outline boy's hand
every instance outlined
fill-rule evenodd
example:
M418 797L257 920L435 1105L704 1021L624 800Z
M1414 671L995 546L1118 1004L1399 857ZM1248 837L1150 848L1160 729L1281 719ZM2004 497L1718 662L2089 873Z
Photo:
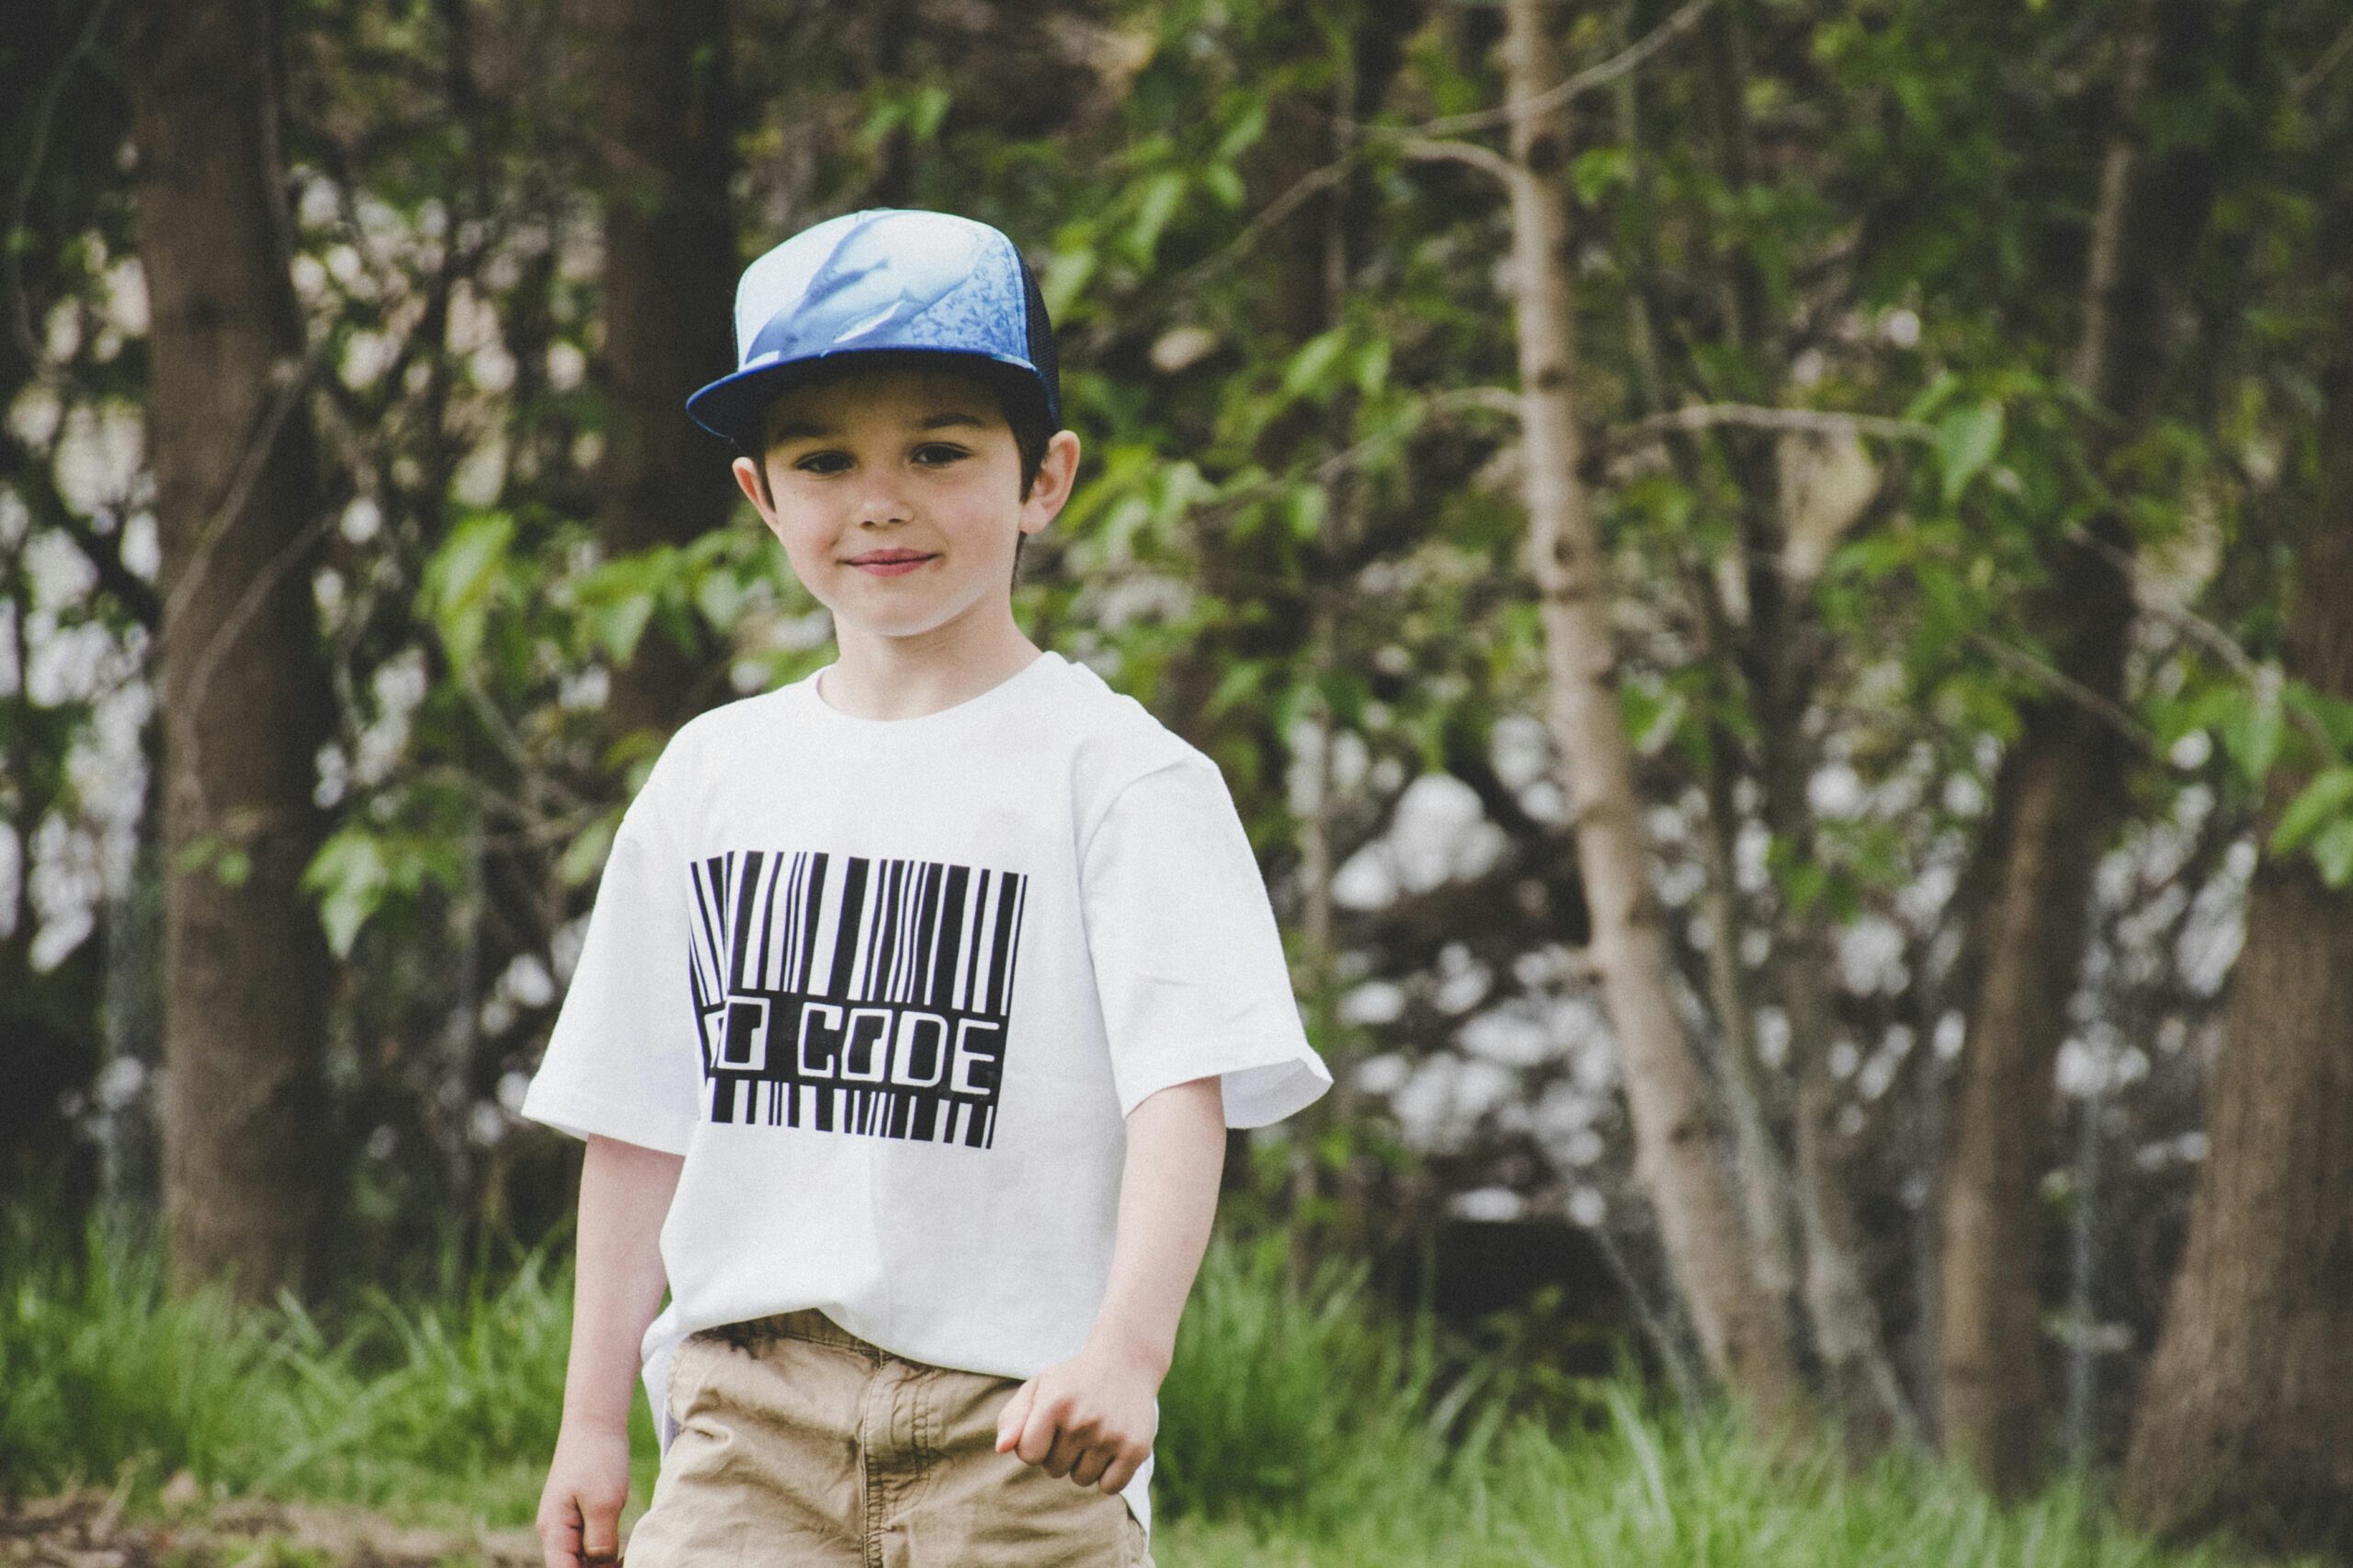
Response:
M542 1546L545 1568L616 1568L620 1562L618 1524L631 1485L628 1429L569 1422L563 1425L534 1526Z
M1024 1462L1038 1465L1047 1472L1114 1495L1122 1490L1151 1453L1158 1420L1154 1402L1162 1374L1141 1358L1091 1343L1079 1356L1046 1369L1016 1390L999 1417L996 1452L1014 1450Z

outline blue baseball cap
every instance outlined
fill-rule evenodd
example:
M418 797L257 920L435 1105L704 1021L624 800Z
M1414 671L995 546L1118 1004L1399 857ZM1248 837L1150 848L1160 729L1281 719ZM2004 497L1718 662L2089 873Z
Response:
M1011 240L991 225L956 215L922 210L867 209L825 221L790 237L750 264L738 283L734 313L738 369L692 393L686 409L699 424L752 453L759 447L765 409L779 392L849 355L949 357L967 361L1044 416L1050 429L1060 423L1058 370L1051 329L1036 278Z

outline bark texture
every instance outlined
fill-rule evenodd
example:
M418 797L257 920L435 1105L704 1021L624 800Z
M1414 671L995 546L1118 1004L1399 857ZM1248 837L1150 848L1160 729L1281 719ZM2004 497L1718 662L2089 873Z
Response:
M329 965L321 926L298 884L321 831L313 798L316 755L331 733L331 702L312 597L316 458L305 403L304 340L290 274L290 230L282 197L270 20L263 0L143 0L128 14L124 52L138 159L135 224L151 309L151 438L162 547L161 711L165 727L166 854L165 1069L161 1096L165 1203L175 1279L182 1286L228 1276L249 1297L298 1282L327 1192L330 1142L322 1066Z
M2323 1551L2353 1562L2353 894L2326 888L2302 850L2283 858L2264 854L2249 890L2245 943L2232 977L2223 1045L2211 1090L2210 1152L2195 1196L2185 1256L2145 1385L2127 1465L2123 1505L2144 1527L2176 1535L2230 1526L2268 1551ZM2347 312L2328 388L2324 506L2306 527L2284 662L2289 674L2341 700L2353 694L2353 312ZM2258 842L2310 776L2274 777Z
M1579 453L1569 222L1563 178L1568 142L1562 115L1520 108L1511 117L1509 173L1530 564L1539 588L1549 665L1549 727L1568 767L1567 790L1605 1006L1619 1043L1643 1178L1655 1206L1669 1261L1711 1369L1760 1419L1778 1426L1801 1414L1803 1400L1790 1337L1769 1298L1758 1290L1739 1210L1708 1114L1705 1080L1686 1039L1671 992L1660 907L1647 878L1647 860L1613 681L1615 659L1603 559L1578 473ZM1506 99L1525 106L1562 79L1540 0L1511 0L1507 7Z
M733 452L689 420L683 407L690 392L734 367L732 308L738 271L730 204L733 118L725 0L580 0L600 94L599 175L604 205L605 380L611 399L597 528L608 557L690 541L728 523L737 492L728 470ZM648 730L664 736L722 692L697 684L712 665L692 623L656 616L612 681L607 711L616 735Z
M2019 737L2002 759L1974 872L1989 893L1972 941L1976 961L1943 1212L1939 1404L1945 1439L1997 1496L2019 1496L2044 1466L2040 1312L2036 1285L2042 1229L2038 1196L2054 1099L2053 1067L2081 971L2091 877L2115 825L2130 747L2097 707L2120 705L2132 605L2128 525L2112 511L2086 523L2087 539L2059 543L2052 576L2032 613L2050 631L2063 687L2025 706ZM2204 227L2211 175L2193 147L2146 158L2148 102L2175 89L2211 45L2206 8L2188 0L2151 0L2131 17L2090 237L2073 381L2111 417L2088 441L2095 464L2139 434L2157 409L2170 360L2169 306Z

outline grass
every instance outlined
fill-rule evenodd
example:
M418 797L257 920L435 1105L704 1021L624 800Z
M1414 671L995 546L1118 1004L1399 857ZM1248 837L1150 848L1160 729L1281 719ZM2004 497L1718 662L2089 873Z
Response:
M1161 1407L1154 1554L1163 1568L1488 1568L1578 1565L1772 1568L2220 1568L2247 1560L2220 1551L2161 1551L2108 1523L2089 1482L2069 1477L2027 1506L2000 1510L1932 1459L1899 1454L1857 1474L1827 1456L1769 1464L1719 1412L1694 1418L1657 1404L1626 1377L1537 1402L1508 1397L1518 1368L1463 1355L1424 1316L1399 1324L1365 1301L1363 1268L1329 1264L1303 1292L1286 1287L1279 1237L1240 1244L1219 1238L1190 1302ZM153 1238L100 1223L72 1247L44 1246L31 1224L14 1221L0 1269L0 1494L38 1495L85 1483L120 1488L142 1508L183 1468L212 1493L365 1504L422 1525L529 1526L560 1415L571 1290L569 1259L529 1252L493 1279L446 1258L438 1285L409 1300L370 1290L316 1316L291 1301L240 1311L215 1294L172 1300ZM649 1497L656 1459L642 1393L634 1415L639 1468L631 1517Z

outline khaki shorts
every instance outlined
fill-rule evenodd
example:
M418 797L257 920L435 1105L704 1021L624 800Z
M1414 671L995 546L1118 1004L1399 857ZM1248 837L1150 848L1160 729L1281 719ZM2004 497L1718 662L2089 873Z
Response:
M809 1309L698 1332L676 1347L665 1397L677 1430L665 1456L650 1505L624 1545L629 1568L1153 1568L1144 1531L1123 1499L995 1452L997 1418L1020 1380L941 1368L892 1356Z

